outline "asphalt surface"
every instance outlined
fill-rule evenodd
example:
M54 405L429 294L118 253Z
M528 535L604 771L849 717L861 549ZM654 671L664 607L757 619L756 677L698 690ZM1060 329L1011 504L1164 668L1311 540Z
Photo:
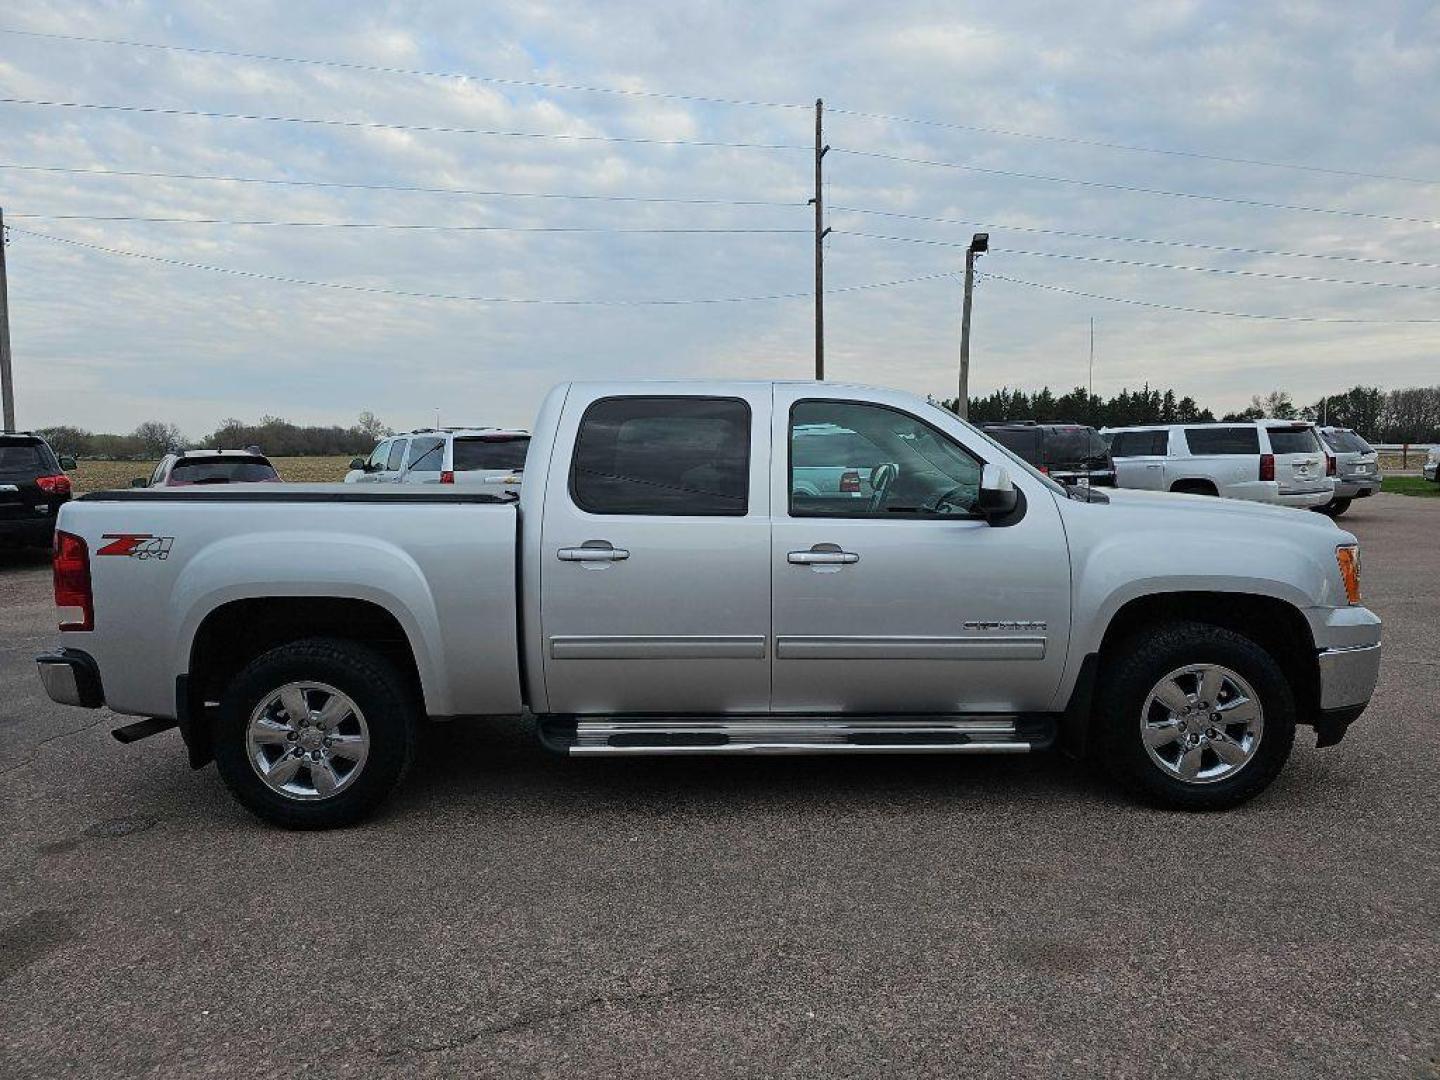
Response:
M1303 731L1287 771L1263 797L1228 815L1190 816L1139 808L1063 758L564 761L545 754L522 725L435 730L403 790L365 827L323 835L266 829L231 802L213 770L190 772L174 731L125 748L110 738L111 715L55 706L43 697L30 658L53 640L46 560L0 555L0 1075L101 1077L226 1075L663 1077L1172 1076L1440 1077L1440 501L1382 495L1356 505L1344 524L1362 538L1366 600L1386 621L1385 671L1373 706L1340 746L1318 752Z

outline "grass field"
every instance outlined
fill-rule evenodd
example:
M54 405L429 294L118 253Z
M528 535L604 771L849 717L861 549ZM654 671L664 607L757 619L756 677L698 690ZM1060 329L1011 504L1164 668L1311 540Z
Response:
M79 493L128 487L133 477L150 476L156 461L80 461L77 469L69 473L75 489ZM282 477L286 482L338 482L343 479L350 459L346 457L279 457L271 460Z
M1440 484L1415 476L1386 476L1382 483L1382 492L1428 497L1440 497Z

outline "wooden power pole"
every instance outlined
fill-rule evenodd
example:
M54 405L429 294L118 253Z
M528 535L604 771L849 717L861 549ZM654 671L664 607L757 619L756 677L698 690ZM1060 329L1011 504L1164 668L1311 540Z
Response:
M968 418L968 398L970 335L975 262L977 255L988 252L989 233L977 233L972 236L972 240L966 251L963 296L959 373L957 391L956 414L963 419Z
M814 207L815 283L815 379L824 380L824 286L823 265L824 255L823 242L830 229L823 225L823 158L830 148L823 144L823 100L817 98L815 110L814 197L810 200Z
M0 397L3 401L3 430L10 433L16 430L12 375L11 353L9 329L8 288L5 249L6 236L2 208L0 208Z

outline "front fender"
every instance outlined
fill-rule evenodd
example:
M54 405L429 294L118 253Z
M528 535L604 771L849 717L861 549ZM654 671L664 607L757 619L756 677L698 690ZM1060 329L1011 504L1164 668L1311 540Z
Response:
M427 712L440 716L453 712L436 602L422 568L398 546L369 536L325 533L323 537L299 531L248 535L215 542L196 555L183 568L170 595L168 625L177 628L169 649L175 675L188 673L193 642L204 619L225 604L238 600L279 597L332 597L367 601L382 607L396 619L407 637L416 663Z

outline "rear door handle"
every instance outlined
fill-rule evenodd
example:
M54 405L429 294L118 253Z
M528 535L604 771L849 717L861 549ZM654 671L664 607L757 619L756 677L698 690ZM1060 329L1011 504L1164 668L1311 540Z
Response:
M808 551L793 551L788 553L787 561L792 564L808 565L823 564L853 564L859 562L859 554L836 549L817 550L813 548Z
M558 557L561 561L574 562L616 562L628 559L630 554L627 549L613 547L609 541L599 540L588 540L578 547L566 547L558 550Z

